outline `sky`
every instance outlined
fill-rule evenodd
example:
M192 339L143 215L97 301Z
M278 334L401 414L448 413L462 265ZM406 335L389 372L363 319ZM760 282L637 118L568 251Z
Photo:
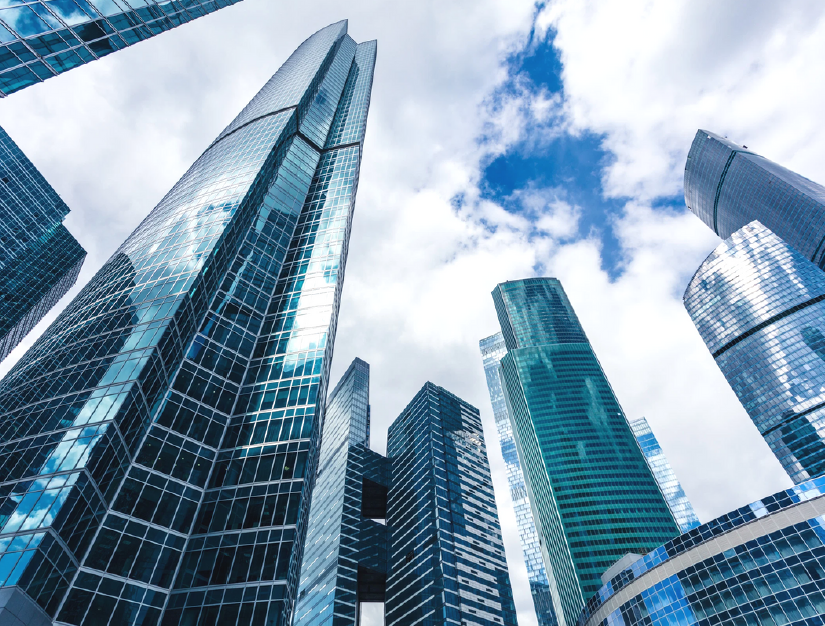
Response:
M681 298L691 275L720 240L684 207L682 183L685 157L697 128L715 131L818 182L825 182L825 144L821 120L825 97L819 64L825 56L825 4L815 1L780 3L759 0L579 1L462 0L389 3L370 0L245 1L0 101L0 122L73 210L65 223L89 253L77 285L0 367L4 374L304 38L325 25L346 17L354 40L378 39L378 59L333 365L333 385L356 355L370 363L374 449L384 452L386 428L427 380L445 387L481 409L520 625L535 623L477 342L499 330L490 293L499 281L546 275L560 278L629 419L646 416L703 522L791 484L730 390L683 308Z

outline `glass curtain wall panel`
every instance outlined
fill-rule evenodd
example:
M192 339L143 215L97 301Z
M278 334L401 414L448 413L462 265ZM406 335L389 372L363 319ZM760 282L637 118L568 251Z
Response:
M792 480L797 484L825 473L825 274L802 254L759 222L754 221L735 232L714 250L698 269L685 291L684 304L703 340L748 414Z
M643 417L630 422L631 428L654 476L677 522L682 533L686 532L700 524L699 520L693 508L649 424L646 419Z
M375 519L386 519L387 495L389 484L389 463L387 459L369 449L368 423L369 409L369 364L356 358L328 399L317 474L310 513L294 623L303 626L334 625L339 626L360 624L360 602L384 602L386 588L388 527Z
M672 626L676 625L765 626L822 624L825 609L825 478L818 478L750 504L693 529L655 549L612 578L589 601L579 618L578 626Z
M85 251L61 223L69 212L68 207L10 137L0 128L0 360L5 358L68 290L75 282L86 255Z
M392 467L392 485L388 499L387 523L391 531L390 572L387 580L386 621L387 626L498 625L516 626L516 617L480 417L477 409L440 387L427 383L392 424L388 433L388 454Z
M323 409L341 290L375 59L376 43L355 44L340 21L309 37L176 184L0 384L0 586L20 588L52 617L65 624L288 624L292 614Z
M97 59L224 7L234 4L241 0L14 0L0 3L0 97L7 95L83 64Z
M510 417L506 404L500 376L500 360L507 353L503 336L500 332L482 339L479 343L500 446L507 471L508 484L516 518L520 542L528 575L533 602L539 626L556 626L556 619L548 579L539 545L539 539L525 483L524 474L518 456Z
M501 362L505 396L512 421L519 457L524 473L559 624L574 625L586 599L601 587L600 575L627 553L644 553L678 534L678 527L640 449L621 408L566 295L558 279L536 278L502 283L492 293L507 351Z
M720 136L704 130L698 130L687 157L684 180L685 200L688 207L721 238L726 239L736 231L756 219L822 269L825 265L825 187L818 184Z

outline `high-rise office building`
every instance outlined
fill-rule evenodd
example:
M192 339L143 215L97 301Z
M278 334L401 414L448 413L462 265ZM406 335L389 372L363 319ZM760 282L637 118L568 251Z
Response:
M320 425L344 272L376 51L376 42L355 44L341 21L319 31L302 44L231 124L220 134L0 384L0 585L15 596L14 605L30 600L41 621L71 624L240 624L289 623L294 602Z
M823 624L825 609L825 478L819 478L757 501L695 528L652 551L615 575L589 600L578 621L578 626L672 626L676 625L763 626Z
M386 623L390 626L440 626L445 625L516 626L516 616L480 416L477 409L440 387L427 382L389 428L387 450L392 466L392 483L388 500L387 522L391 530L390 564L387 582Z
M563 626L574 625L586 599L601 587L600 575L627 553L645 553L679 534L678 527L638 445L619 404L558 279L534 278L502 283L492 293L507 351L501 362L504 390L535 519L559 623Z
M43 317L75 282L86 255L85 251L61 223L70 210L40 173L5 132L0 128L0 361L4 358Z
M5 2L0 10L0 96L4 96L83 64L97 59L224 7L234 4L241 0L190 0L183 2L172 0L26 0L18 2Z
M340 626L359 624L361 602L386 602L389 533L386 525L388 490L390 486L390 461L369 448L369 364L356 358L328 398L317 472L307 527L307 535L294 623L303 626L335 625Z
M756 219L821 268L825 266L825 187L820 185L758 155L724 138L704 130L698 130L686 161L684 181L686 205L722 239L727 239L736 231Z
M682 533L699 526L700 522L694 510L648 422L644 417L631 421L630 425L648 464L665 498Z
M556 620L549 582L542 558L538 535L525 483L524 474L519 460L510 417L504 396L500 375L500 360L507 352L503 336L500 332L480 340L479 344L490 398L503 459L506 466L509 489L515 512L520 542L528 575L532 598L539 626L556 626Z
M707 347L750 417L793 481L799 483L825 473L825 274L796 249L755 220L736 231L713 251L695 273L684 294L684 304Z
M316 479L309 516L294 624L304 626L354 626L360 622L361 602L385 603L387 626L441 626L445 624L487 626L515 626L516 618L491 480L478 410L443 389L428 382L389 429L387 458L369 449L369 365L356 358L328 398Z
M0 3L0 98L4 96L231 4L240 0L191 0L187 2L160 0L22 0ZM86 253L61 223L70 210L7 134L0 128L0 310L0 361L6 356L74 284Z

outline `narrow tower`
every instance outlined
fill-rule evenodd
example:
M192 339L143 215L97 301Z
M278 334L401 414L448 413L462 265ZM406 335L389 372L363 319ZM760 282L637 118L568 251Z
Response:
M324 28L306 40L176 184L0 384L0 571L21 600L31 598L43 618L69 624L145 625L290 623L293 607L334 339L376 53L375 41L358 45L348 36L345 20Z
M479 342L488 390L490 397L502 454L507 470L508 483L516 517L518 532L528 576L535 611L539 626L555 626L557 622L547 574L542 557L538 535L525 482L524 474L519 460L510 416L507 407L502 386L500 360L507 352L503 336L499 332L483 339Z
M534 278L499 284L492 294L508 353L501 360L504 388L515 436L559 623L565 626L574 626L585 601L601 587L601 574L627 553L643 554L679 534L678 526L645 460L619 404L558 279Z

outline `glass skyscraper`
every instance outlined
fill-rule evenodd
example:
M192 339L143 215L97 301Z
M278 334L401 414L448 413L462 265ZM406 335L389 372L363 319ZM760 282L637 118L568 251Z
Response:
M825 612L825 478L819 478L754 502L698 527L657 548L613 577L589 601L578 622L578 626L673 626L677 625L718 626L813 626L823 624Z
M236 0L12 0L0 4L0 96L4 96L83 64L94 60L207 14L240 1Z
M0 128L0 277L0 361L10 352L74 284L86 255L85 251L61 223L70 210L40 173L5 132Z
M825 265L825 187L820 185L758 155L724 138L704 130L698 130L690 149L686 164L684 180L686 205L724 240L736 231L756 219L822 269Z
M712 252L695 273L684 294L684 304L706 345L745 409L793 481L799 483L825 473L825 274L796 249L755 220L736 231Z
M292 615L322 414L341 292L377 44L355 44L341 21L319 31L300 46L235 120L220 134L0 384L0 584L22 601L29 597L42 618L75 625L288 624Z
M240 0L127 0L9 0L0 3L0 97L4 96L206 14ZM0 361L6 356L75 283L86 253L61 223L70 210L7 134L0 128L0 277Z
M631 428L640 446L650 468L665 498L682 533L699 526L700 522L693 508L660 445L646 419L643 417L630 422Z
M556 620L548 577L544 565L539 544L539 539L525 483L524 476L518 456L510 417L507 408L500 376L500 360L507 352L503 337L500 332L479 341L486 379L503 458L506 465L509 489L515 512L519 535L535 610L539 626L556 626Z
M479 411L446 390L428 381L389 428L387 450L392 466L392 483L388 500L387 523L391 530L390 571L387 581L386 622L387 626L459 626L464 624L482 626L516 626L516 616Z
M565 626L574 625L586 599L601 587L600 575L627 553L645 553L679 534L678 527L634 437L632 431L559 281L552 278L536 278L500 283L492 293L507 351L501 362L505 396L512 419L515 438L528 489L559 623Z

